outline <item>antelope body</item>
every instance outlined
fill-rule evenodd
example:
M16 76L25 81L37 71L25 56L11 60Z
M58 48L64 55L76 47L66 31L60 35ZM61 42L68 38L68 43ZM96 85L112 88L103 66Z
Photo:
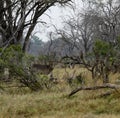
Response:
M49 74L53 69L54 68L50 65L46 65L38 64L33 64L33 67L34 69L42 74Z

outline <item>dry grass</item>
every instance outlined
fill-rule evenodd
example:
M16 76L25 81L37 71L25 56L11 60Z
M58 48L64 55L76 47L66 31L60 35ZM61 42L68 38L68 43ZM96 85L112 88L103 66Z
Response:
M61 80L63 82L64 81L65 83L66 79L67 79L71 77L75 78L77 76L80 74L81 74L86 77L85 78L86 80L84 81L88 82L85 84L89 85L93 85L94 83L92 79L92 77L91 72L87 70L87 69L83 67L75 66L76 67L72 69L68 68L55 68L53 71L53 73L54 77L59 79L61 83ZM117 73L113 74L111 73L109 77L110 77L110 81L111 83L115 83L117 79L120 79L120 73ZM97 84L102 84L102 79L98 78L97 81L96 85Z
M93 82L92 81L91 74L87 69L83 68L81 68L77 66L78 67L72 68L74 69L66 68L55 68L53 71L53 73L54 77L59 79L61 83L62 82L67 80L66 79L70 78L70 77L74 78L80 74L81 74L87 78L88 78L87 81L89 83Z
M2 94L0 97L0 118L25 118L23 117L32 118L103 118L101 117L110 118L115 118L120 117L120 96L116 95L108 97L107 99L105 98L92 99L93 95L94 97L96 93L94 92L80 92L75 96L71 98L69 98L66 96L68 93L64 91L64 92L57 91L55 92L49 92L51 91L47 92L29 93L21 95L17 94Z
M104 118L120 118L120 94L116 93L108 97L104 98L98 98L94 99L94 95L95 97L105 91L103 90L89 91L83 91L79 92L74 96L70 98L67 96L70 92L71 91L70 87L63 82L61 84L57 85L51 90L47 90L39 92L32 92L28 91L22 92L24 91L23 89L21 93L17 91L9 93L2 93L0 96L0 118ZM58 77L59 79L63 79L63 80L69 76L75 71L67 68L67 75L64 69L56 69L52 72L54 72L54 76ZM86 75L86 78L88 83L92 82L92 80L88 71L86 74L86 70L78 68L74 68L76 69L75 76L79 74L81 72ZM118 76L119 78L119 74L115 74L117 75L111 75L111 81L114 82L114 81Z

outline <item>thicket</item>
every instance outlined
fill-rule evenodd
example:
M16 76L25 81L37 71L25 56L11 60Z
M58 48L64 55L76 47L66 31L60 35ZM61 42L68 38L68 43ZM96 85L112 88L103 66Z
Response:
M0 82L5 83L10 83L14 82L17 83L16 87L28 87L30 90L35 91L42 90L42 89L50 87L49 84L50 84L48 76L38 74L32 67L33 62L34 64L35 57L32 56L27 54L23 53L22 49L20 45L12 45L8 47L1 56L0 59ZM7 71L4 69L7 69L8 73L4 72ZM2 47L0 50L1 53L2 49ZM8 74L7 78L6 75L6 74Z

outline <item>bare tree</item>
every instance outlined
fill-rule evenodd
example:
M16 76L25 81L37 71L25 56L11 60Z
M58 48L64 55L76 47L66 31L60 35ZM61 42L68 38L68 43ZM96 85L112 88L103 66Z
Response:
M63 40L70 45L71 49L71 53L75 48L77 51L77 53L73 56L80 56L81 51L84 52L85 56L88 52L90 52L92 44L93 44L94 38L93 39L94 33L94 25L92 20L90 16L91 15L86 12L82 12L84 13L78 12L76 15L75 11L73 16L69 16L69 19L63 22L65 23L65 24L63 29L57 29L57 33L61 38Z
M96 1L89 0L89 2L87 2L87 6L84 11L83 13L79 12L73 17L73 16L68 19L70 20L65 21L65 25L63 29L57 30L57 32L62 38L63 39L77 49L78 49L79 53L72 56L73 57L67 56L65 56L80 64L83 64L88 70L92 72L93 78L96 76L96 73L102 75L103 77L103 82L106 83L109 81L108 75L111 70L112 67L111 62L115 63L112 59L110 62L110 58L119 58L116 54L117 51L118 53L118 48L116 52L115 50L115 55L111 54L113 50L110 50L116 48L119 41L118 39L120 32L120 6L120 2L117 0L106 0L108 1L100 0L102 1L94 0ZM97 50L97 54L94 48L96 40L98 40L98 42L96 46L100 48ZM103 40L103 42L99 42L99 40ZM99 51L100 55L98 57L98 53ZM104 56L102 54L106 53Z
M44 23L41 21L39 21L39 17L40 18L42 14L44 14L46 10L47 10L52 6L56 5L58 3L62 5L72 0L1 0L0 3L1 8L0 9L0 34L2 42L2 44L1 46L3 47L10 44L17 44L22 41L23 43L23 49L24 53L27 49L27 48L30 38L30 36L35 27L37 23L41 22Z
M94 18L93 22L94 26L94 37L98 39L100 39L114 43L117 43L117 40L120 33L120 4L119 0L115 0L97 1L98 0L92 1L90 0L90 4L88 10L89 8L88 13L93 20ZM95 20L96 18L96 22Z

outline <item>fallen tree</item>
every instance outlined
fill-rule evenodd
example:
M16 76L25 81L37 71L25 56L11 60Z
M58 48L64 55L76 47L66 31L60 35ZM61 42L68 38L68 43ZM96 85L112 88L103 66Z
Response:
M115 90L120 89L120 85L113 84L109 83L105 84L97 86L83 87L76 88L75 90L74 90L68 95L69 97L73 95L82 90L95 90L102 89L106 88L115 89Z

